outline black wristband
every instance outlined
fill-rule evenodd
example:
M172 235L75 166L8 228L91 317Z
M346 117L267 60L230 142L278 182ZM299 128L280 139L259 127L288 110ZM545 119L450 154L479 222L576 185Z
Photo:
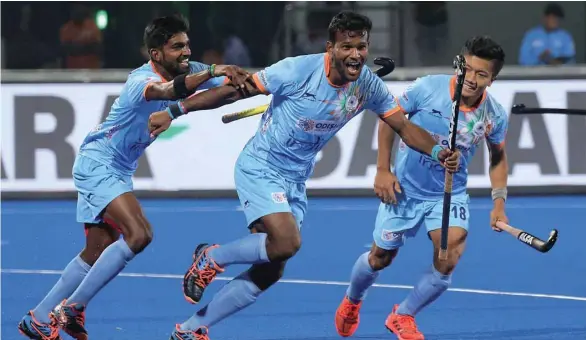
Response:
M173 80L173 86L176 98L183 98L187 97L190 93L187 88L185 82L186 74L185 74L177 76Z
M185 114L185 112L180 108L178 104L172 104L168 107L172 115L173 119L176 119L181 116Z

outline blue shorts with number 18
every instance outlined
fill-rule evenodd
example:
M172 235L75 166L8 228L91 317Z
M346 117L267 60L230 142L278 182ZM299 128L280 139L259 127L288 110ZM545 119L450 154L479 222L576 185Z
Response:
M397 196L398 201L397 205L381 203L376 219L375 228L373 234L375 244L380 248L388 250L400 248L405 242L407 238L415 237L421 226L424 225L428 232L441 228L443 208L443 199L425 201L411 198L403 194ZM452 196L451 201L449 226L454 227L460 227L468 231L469 219L469 195L465 194Z

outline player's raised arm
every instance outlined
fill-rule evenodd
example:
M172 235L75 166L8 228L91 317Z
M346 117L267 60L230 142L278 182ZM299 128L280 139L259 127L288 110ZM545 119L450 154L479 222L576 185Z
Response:
M449 171L457 171L459 163L459 154L457 151L453 156L451 151L439 145L427 131L409 121L405 116L405 108L399 105L382 80L378 79L373 81L373 96L370 101L370 108L393 130L398 134L406 145L413 149L426 154L430 156L434 159L444 164Z
M239 87L232 83L205 91L169 106L168 110L152 113L149 119L149 129L154 137L165 131L169 127L172 120L193 111L208 110L217 108L244 98L252 97L261 94L277 96L285 96L294 92L298 88L293 78L295 74L295 63L290 59L285 59L247 78L243 86Z
M183 112L176 111L174 106L169 108L174 118L186 113L194 111L214 109L241 99L255 96L261 94L277 96L285 96L290 94L296 89L296 85L294 81L296 67L294 59L288 58L266 68L256 73L247 79L243 87L238 87L231 84L204 92L197 95L184 101L179 109L183 110Z
M169 105L168 110L155 112L149 117L149 128L152 138L167 130L173 120L189 112L203 110L214 109L234 102L240 99L255 96L263 92L251 81L247 81L244 88L237 88L234 84L229 84L202 92L177 103Z
M176 77L170 82L152 82L147 85L144 95L146 100L175 100L185 98L191 95L201 86L206 82L215 77L227 77L235 88L243 88L247 78L250 77L249 73L240 67L232 65L211 65L208 69L192 74L183 74Z
M451 153L448 149L441 147L432 137L427 131L417 125L412 123L402 114L398 111L382 117L383 121L391 127L401 138L406 145L413 149L431 156L433 158L441 162L445 161ZM457 169L449 169L453 171Z

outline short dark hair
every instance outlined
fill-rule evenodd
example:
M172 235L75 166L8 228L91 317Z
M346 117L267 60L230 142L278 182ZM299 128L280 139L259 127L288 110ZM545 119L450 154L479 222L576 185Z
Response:
M462 49L461 53L465 55L472 55L482 59L492 61L494 65L494 69L493 70L494 76L498 75L505 63L505 53L501 46L490 37L488 36L475 36L466 41Z
M545 16L552 15L562 19L564 18L564 11L562 7L559 4L555 3L548 3L544 9L544 14Z
M372 28L372 21L368 17L358 13L350 11L342 11L333 17L330 23L328 29L329 35L329 39L332 43L336 41L336 32L357 31L362 31L366 30L369 35Z
M174 15L172 16L159 17L150 22L145 29L144 34L144 43L147 49L156 48L160 48L167 43L168 40L174 35L181 32L187 33L189 30L189 23L182 15Z

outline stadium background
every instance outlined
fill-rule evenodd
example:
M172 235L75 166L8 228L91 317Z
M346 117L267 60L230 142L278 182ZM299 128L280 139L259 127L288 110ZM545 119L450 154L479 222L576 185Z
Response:
M287 56L322 51L329 18L341 9L355 9L373 18L370 57L391 56L399 68L384 80L395 94L420 75L453 72L448 66L464 40L471 34L489 34L503 45L508 61L498 81L489 89L507 109L520 102L532 107L586 108L586 2L558 2L565 14L561 24L572 35L576 49L575 64L548 66L519 66L519 49L525 32L541 23L546 3L536 2L322 2L195 2L90 2L2 2L2 100L1 171L2 201L1 230L2 339L18 339L15 324L47 293L60 271L84 244L82 228L75 221L75 194L71 179L71 166L84 134L104 118L130 70L145 61L141 35L146 23L155 16L180 12L191 21L192 59L212 63L233 63L254 71ZM506 235L491 232L488 223L490 184L487 169L488 156L483 146L470 169L470 190L473 195L470 244L458 269L453 290L421 315L421 328L432 339L586 339L586 271L584 247L586 207L586 120L585 116L545 115L511 115L508 139L511 196L507 207L511 223L543 237L554 227L560 231L560 241L550 253L539 254ZM258 117L223 125L219 115L266 103L270 98L256 97L210 112L200 112L181 119L146 151L134 180L155 230L155 242L97 297L88 313L88 329L96 339L166 338L172 325L187 318L195 309L182 301L179 282L194 246L201 241L223 243L247 233L233 187L233 163L242 147L256 129ZM376 118L367 112L350 122L319 156L315 174L309 182L310 206L303 232L304 246L285 274L287 281L268 292L257 304L214 328L211 339L338 339L332 324L334 311L344 291L353 261L369 245L378 203L372 192L376 157ZM368 340L389 338L382 324L393 303L399 301L429 263L430 251L428 240L421 236L407 246L395 265L380 276L380 288L373 288L365 306L363 322L357 336ZM85 3L87 19L99 28L98 55L74 63L62 49L63 28L79 5ZM234 267L227 272L228 277L243 269ZM212 285L216 290L225 280ZM84 34L70 29L69 34Z

